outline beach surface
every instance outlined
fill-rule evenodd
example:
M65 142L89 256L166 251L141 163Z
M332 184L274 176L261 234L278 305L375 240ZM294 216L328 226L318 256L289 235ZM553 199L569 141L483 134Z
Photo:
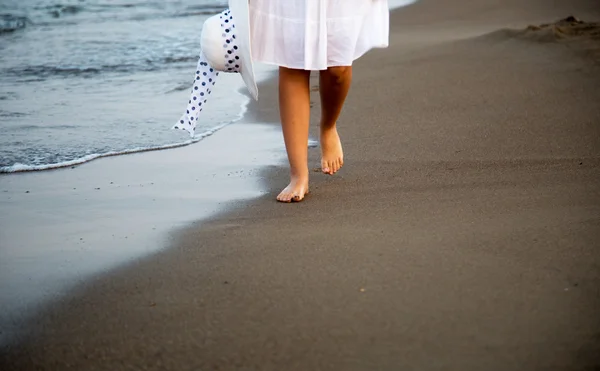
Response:
M264 166L257 178L267 191L253 201L233 201L207 221L176 230L167 248L82 283L19 327L18 340L0 350L0 370L15 370L594 370L600 367L600 103L600 8L597 1L489 0L421 0L392 14L390 48L373 51L355 63L353 86L338 125L345 149L345 167L333 177L313 172L310 195L300 204L280 204L273 200L288 181L286 167ZM250 106L245 122L277 123L276 81L261 85L259 102ZM227 139L243 122L218 132L205 142L219 141L215 147L228 154ZM318 95L314 91L311 136L317 139ZM165 155L185 175L191 162L176 165L181 157ZM319 164L319 148L309 149L311 168ZM156 172L154 184L175 175ZM281 142L274 144L273 155L281 156ZM556 23L570 15L581 19ZM237 155L249 148L235 145Z

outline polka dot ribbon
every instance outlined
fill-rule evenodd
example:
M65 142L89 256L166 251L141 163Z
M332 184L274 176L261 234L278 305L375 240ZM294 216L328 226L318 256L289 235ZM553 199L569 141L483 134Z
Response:
M173 127L173 129L187 130L193 138L199 115L207 101L208 97L211 93L211 88L215 85L216 79L219 73L207 60L207 59L201 51L197 66L190 97L185 114L184 113L180 119ZM225 60L224 69L220 72L239 73L241 70L241 64L238 47L234 30L233 17L228 9L220 14L222 33L223 50Z

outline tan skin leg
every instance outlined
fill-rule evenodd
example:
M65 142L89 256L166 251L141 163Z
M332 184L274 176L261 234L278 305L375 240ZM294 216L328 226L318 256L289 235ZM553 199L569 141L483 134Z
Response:
M283 202L296 202L301 201L309 190L309 175L307 159L308 153L308 135L310 115L310 91L309 87L310 71L284 68L280 66L279 73L279 106L285 145L290 166L290 184L277 196L277 200Z
M280 114L285 144L290 166L290 184L277 196L277 200L283 202L297 202L302 200L309 190L309 175L307 159L308 155L308 134L310 115L310 71L291 69L280 67L279 72L279 98ZM322 154L321 166L323 172L331 175L338 171L343 165L343 154L341 142L336 127L336 123L349 90L352 78L352 66L332 67L320 72L320 91L322 110L322 115L320 125L320 138Z
M341 142L336 128L336 124L349 90L352 78L352 66L342 66L340 67L331 67L320 72L320 89L321 105L320 140L322 157L321 162L322 172L328 174L332 175L338 171L343 165L343 152Z

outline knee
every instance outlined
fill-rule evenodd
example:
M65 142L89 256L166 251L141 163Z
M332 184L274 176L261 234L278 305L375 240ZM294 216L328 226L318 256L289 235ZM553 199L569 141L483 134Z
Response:
M347 83L347 81L351 79L352 73L352 66L336 66L334 67L329 67L326 71L327 74L329 74L333 81L338 84L342 84Z

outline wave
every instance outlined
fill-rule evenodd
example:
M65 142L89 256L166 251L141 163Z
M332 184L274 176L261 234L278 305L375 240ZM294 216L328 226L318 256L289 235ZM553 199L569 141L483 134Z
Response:
M39 165L29 165L18 163L14 164L11 166L0 167L0 173L11 173L24 172L39 171L55 169L74 166L89 162L100 158L131 154L145 152L170 149L186 146L198 142L203 139L214 134L219 130L233 122L233 121L213 128L195 136L191 139L181 142L157 146L141 147L119 151L112 151L104 153L91 154L72 160L55 163Z
M199 55L194 55L192 56L171 57L166 57L161 60L164 64L182 63L193 62L197 62Z
M93 4L77 5L60 3L33 7L35 23L27 19L28 23L38 26L69 25L75 24L79 21L93 23L118 20L121 21L141 21L166 18L175 18L217 14L227 7L227 2L209 4L193 5L181 8L173 7L163 2L156 2L126 3L117 4ZM89 14L78 20L72 20L78 18L69 18L83 13ZM19 23L19 28L24 28L25 26ZM26 17L11 16L18 19ZM15 27L6 27L9 31ZM138 12L142 9L142 13Z
M4 69L2 72L7 76L9 75L19 77L35 77L44 79L50 77L89 77L103 73L118 72L144 71L145 72L158 70L158 66L154 65L150 60L145 65L128 64L103 65L96 67L84 67L68 66L62 67L42 65L34 66L19 67Z
M27 115L27 114L20 112L15 112L7 111L0 109L0 117L13 118L18 117L22 117Z
M27 17L14 15L10 14L0 14L0 34L11 33L18 30L23 29L28 25L32 23Z
M192 138L185 141L170 144L129 149L121 151L112 151L104 153L95 154L91 154L72 160L56 163L37 165L29 165L17 163L10 166L0 167L0 173L12 173L38 171L49 170L73 166L83 164L99 158L160 150L172 149L189 145L196 143L207 137L212 135L226 126L233 124L243 119L248 110L248 108L251 98L239 91L236 92L246 98L242 104L239 113L231 120L216 126L199 134L197 134Z
M4 128L3 132L25 131L41 129L45 130L49 129L53 130L60 129L79 129L80 126L64 124L52 125L38 125L30 124L28 125L23 125L15 126L11 128ZM7 112L9 113L18 115L23 116L27 116L27 113L11 112ZM7 111L0 110L0 114Z
M48 6L46 8L51 16L55 18L59 18L65 15L72 15L80 13L84 10L84 6L74 5L62 5L58 4L56 5Z
M209 12L213 12L215 14L216 14L224 10L228 5L227 1L223 1L225 2L210 5L210 4L195 5L191 5L185 8L188 10L193 11Z
M4 76L11 76L19 78L34 77L37 79L27 81L42 81L47 78L52 77L90 77L106 73L150 72L158 70L165 65L187 64L198 61L198 55L196 53L186 56L173 56L163 57L154 60L150 59L139 60L135 63L133 63L93 66L60 66L44 65L22 66L0 70ZM0 100L7 99L0 97Z

